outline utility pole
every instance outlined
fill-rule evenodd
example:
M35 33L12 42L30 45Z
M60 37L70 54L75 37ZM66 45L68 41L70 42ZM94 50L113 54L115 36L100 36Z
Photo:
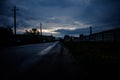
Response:
M92 27L90 25L90 31L89 31L90 33L89 38L89 42L91 39L92 31Z
M51 36L53 36L53 33L51 31Z
M16 6L14 6L14 11L13 9L14 13L14 33L16 36Z
M92 27L90 25L90 35L92 35Z
M41 42L43 42L42 30L42 23L40 23L40 30Z
M40 34L42 37L42 23L40 23Z

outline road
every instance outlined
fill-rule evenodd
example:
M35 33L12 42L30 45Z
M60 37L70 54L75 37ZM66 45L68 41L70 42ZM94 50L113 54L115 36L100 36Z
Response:
M2 49L1 54L0 62L1 66L0 71L1 69L2 76L1 78L5 80L5 79L9 79L12 78L19 80L17 79L23 78L27 79L44 78L48 78L48 75L51 78L59 77L59 78L63 79L63 77L70 78L75 78L79 77L80 73L79 68L76 62L76 61L69 52L61 43L57 42L54 42L50 43L44 43L40 44L24 45L23 46L11 47Z

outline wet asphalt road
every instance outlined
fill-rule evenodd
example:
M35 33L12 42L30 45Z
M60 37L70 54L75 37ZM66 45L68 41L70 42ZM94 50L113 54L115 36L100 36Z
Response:
M6 48L2 49L0 64L1 64L1 71L2 75L1 79L5 80L14 79L18 80L19 78L20 80L22 79L37 80L34 78L40 79L44 78L44 79L49 77L50 78L54 78L58 79L69 78L71 79L72 78L74 79L79 77L80 76L80 72L79 67L76 62L76 61L71 55L69 52L61 43L57 42L52 42L54 43L45 43L39 44L27 45L15 47Z

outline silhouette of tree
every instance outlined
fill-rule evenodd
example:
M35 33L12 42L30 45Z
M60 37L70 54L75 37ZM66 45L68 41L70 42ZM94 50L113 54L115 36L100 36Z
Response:
M65 35L64 37L64 41L67 42L71 41L72 40L70 36L69 35Z
M25 34L30 35L39 35L39 30L35 28L34 28L30 30L25 30Z
M35 28L34 28L30 30L25 30L25 41L29 43L34 43L41 42L41 37L39 35L39 30Z
M12 29L8 26L7 28L3 26L1 27L0 28L0 44L7 45L7 44L11 44L13 37L13 33Z

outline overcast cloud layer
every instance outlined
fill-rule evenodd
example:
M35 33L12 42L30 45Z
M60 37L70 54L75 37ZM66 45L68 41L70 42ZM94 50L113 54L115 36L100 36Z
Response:
M78 35L83 33L84 34L89 34L89 27L92 26L93 28L93 32L99 32L105 30L116 28L120 27L120 0L0 0L0 26L5 26L10 25L12 28L13 24L13 6L16 5L18 10L17 11L17 31L18 33L22 33L26 30L24 29L39 28L40 21L41 22L43 23L43 30L44 34L48 34L50 35L51 33L55 35L56 36L64 36L65 34L72 35Z

